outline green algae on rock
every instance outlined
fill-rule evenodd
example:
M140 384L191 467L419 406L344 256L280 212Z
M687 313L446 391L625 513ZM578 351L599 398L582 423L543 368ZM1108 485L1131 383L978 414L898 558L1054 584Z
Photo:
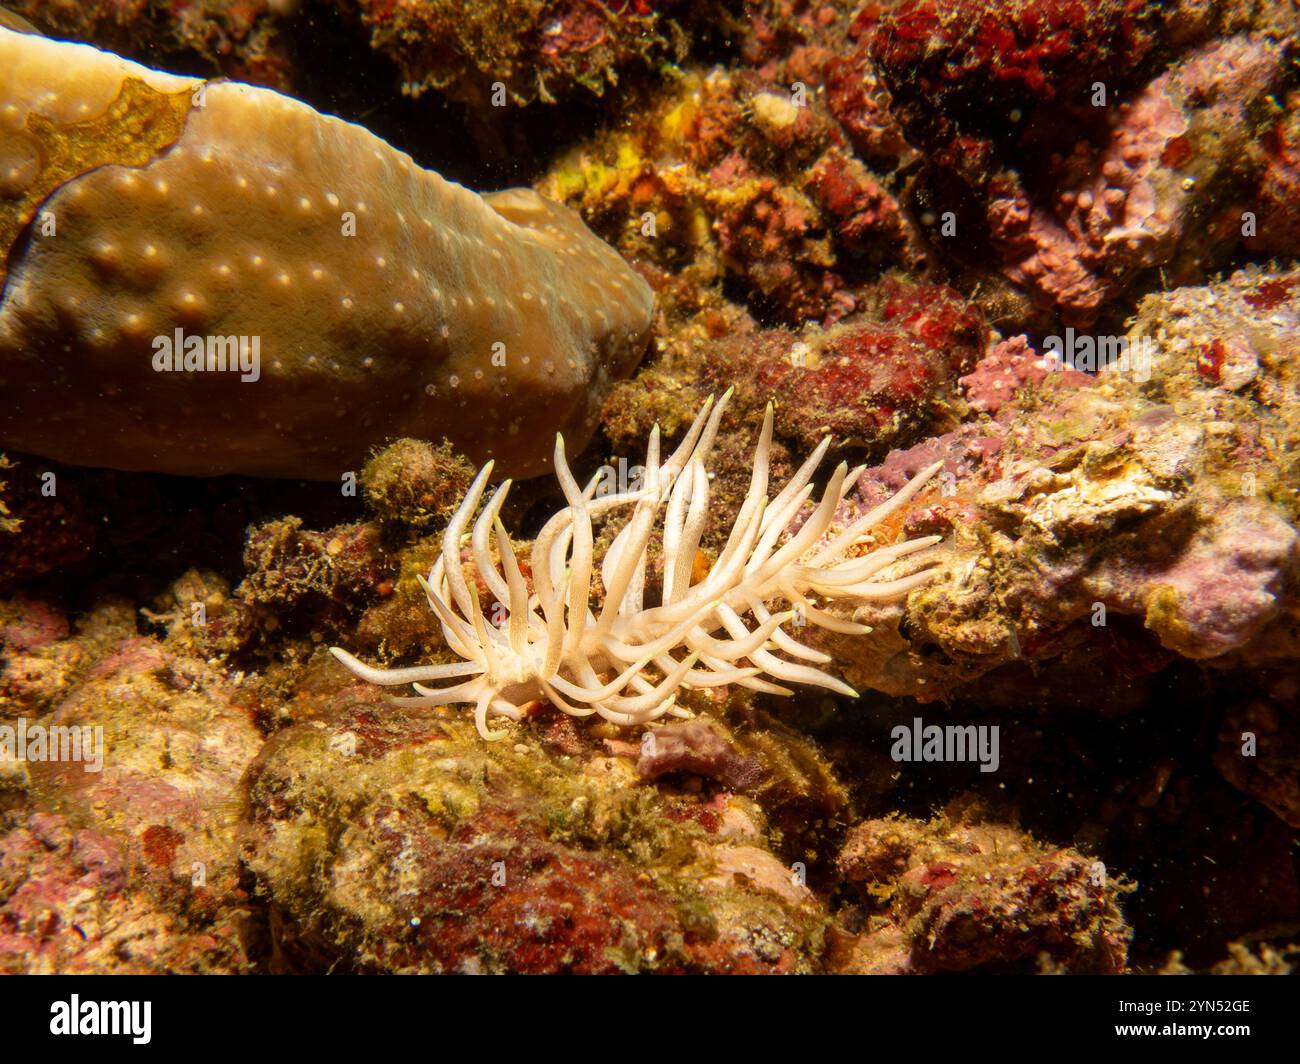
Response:
M585 92L598 97L618 83L620 71L649 70L686 54L688 39L679 22L707 20L714 11L712 5L684 4L679 0L649 4L607 4L594 0L557 4L547 0L513 0L468 4L455 0L426 0L397 4L380 0L353 0L358 20L369 32L372 48L390 57L403 72L403 92L416 97L433 88L476 107L501 106L488 101L506 96L522 105L536 100L549 103Z
M572 212L523 188L481 196L444 180L366 131L266 89L171 77L92 48L0 29L0 231L9 265L0 313L0 444L69 463L195 475L233 473L332 480L359 468L370 448L391 437L449 437L479 462L494 457L505 471L523 477L544 472L556 430L580 445L590 437L606 386L632 371L645 347L653 301L648 286Z
M732 797L726 832L686 817L653 788L638 786L630 760L594 754L581 760L548 752L539 743L480 744L471 724L424 710L393 712L361 688L322 717L286 728L269 741L248 772L250 819L243 834L246 863L284 918L282 947L290 965L338 964L363 972L561 973L672 972L789 973L815 971L827 917L816 898L764 844L750 802Z
M361 472L360 479L369 507L382 522L424 532L450 519L473 480L475 469L446 442L437 447L426 441L400 438L372 456Z

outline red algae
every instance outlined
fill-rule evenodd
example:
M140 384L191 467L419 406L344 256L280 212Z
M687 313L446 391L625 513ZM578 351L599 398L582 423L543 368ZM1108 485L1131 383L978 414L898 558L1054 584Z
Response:
M1274 280L1261 282L1254 292L1245 295L1243 300L1260 311L1272 310L1290 299L1295 282L1291 281Z

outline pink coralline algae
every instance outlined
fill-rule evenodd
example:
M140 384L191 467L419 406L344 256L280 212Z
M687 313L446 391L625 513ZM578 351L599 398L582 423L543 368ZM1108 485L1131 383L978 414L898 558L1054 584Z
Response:
M177 655L154 642L139 637L124 640L92 667L48 719L52 725L103 728L103 744L110 753L99 772L88 772L77 762L31 763L28 768L36 785L46 793L57 793L63 809L76 812L104 832L121 837L127 866L161 892L175 897L181 908L207 914L238 896L238 871L234 842L239 774L261 741L234 685L198 660ZM195 866L203 868L196 881Z
M0 642L8 651L20 653L35 650L67 637L68 631L67 619L47 604L20 596L13 602L12 607L0 611Z
M1282 69L1282 50L1265 39L1241 36L1209 45L1153 81L1131 101L1120 104L1106 144L1099 152L1081 141L1073 155L1060 161L1056 198L1050 205L1036 203L1014 175L1008 172L992 180L987 211L990 235L1003 257L1007 276L1059 311L1068 323L1087 324L1142 270L1171 262L1184 240L1209 239L1195 232L1195 223L1205 215L1209 197L1248 145L1249 111L1266 94Z
M192 928L132 882L128 866L115 839L101 832L77 827L67 816L38 812L24 826L0 835L0 973L105 974L230 973L247 969L234 920L209 929Z
M1159 584L1148 610L1159 612L1168 606L1178 612L1165 633L1165 643L1191 658L1214 658L1244 646L1281 612L1285 575L1300 567L1300 540L1293 526L1263 504L1248 498L1228 502L1174 563L1153 578Z
M1085 374L1061 365L1049 355L1039 355L1022 334L996 343L970 373L960 378L961 387L974 411L994 414L1025 386L1042 382L1055 372L1060 373L1064 382L1075 384L1088 384L1091 379Z
M1049 661L1061 663L1109 634L1107 617L1137 616L1153 646L1132 654L1156 662L1169 653L1222 666L1284 662L1297 648L1294 619L1300 608L1300 540L1281 477L1300 429L1295 420L1296 375L1290 359L1300 326L1292 307L1260 310L1250 302L1293 278L1241 273L1221 285L1148 297L1127 342L1154 345L1149 378L1111 368L1095 377L1058 370L1014 393L976 381L976 396L997 413L891 457L862 478L860 500L846 499L843 521L876 504L908 470L944 458L940 492L903 518L903 534L948 533L955 548L946 579L912 595L905 610L886 610L869 619L879 636L869 646L836 645L849 660L850 682L919 698L981 697L992 671L1036 661L1044 698L1068 697L1068 691L1051 686ZM1217 338L1235 354L1231 372L1218 380L1207 379L1198 367L1203 346Z

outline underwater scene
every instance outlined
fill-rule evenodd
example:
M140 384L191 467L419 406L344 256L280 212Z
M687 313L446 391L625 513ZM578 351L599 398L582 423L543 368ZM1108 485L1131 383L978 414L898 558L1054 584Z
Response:
M1290 0L6 0L0 12L0 972L15 974L632 974L1036 975L1285 974L1300 960L1300 10Z

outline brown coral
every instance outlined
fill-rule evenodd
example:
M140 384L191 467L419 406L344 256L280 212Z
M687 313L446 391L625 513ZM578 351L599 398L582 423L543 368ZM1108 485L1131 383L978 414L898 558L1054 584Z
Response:
M159 74L93 49L0 30L0 101L8 175L25 195L0 214L40 232L12 262L0 314L0 381L12 398L0 415L0 439L7 445L76 463L194 474L237 472L336 480L359 466L370 447L390 436L451 435L478 460L494 456L516 474L533 475L546 468L546 441L557 428L579 442L589 437L604 387L633 368L644 347L652 301L646 284L570 212L524 189L483 198L445 181L365 131L276 94L236 84L207 85ZM132 134L142 109L121 103L139 96L150 103L147 145ZM18 234L1 228L6 247Z

